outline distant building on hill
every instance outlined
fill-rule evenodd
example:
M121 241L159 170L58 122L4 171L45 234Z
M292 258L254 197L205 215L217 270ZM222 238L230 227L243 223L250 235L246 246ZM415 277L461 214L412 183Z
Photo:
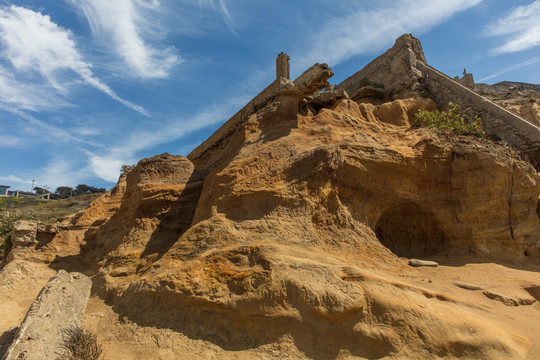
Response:
M7 190L11 187L10 186L4 185L0 185L0 196L9 196L9 190Z

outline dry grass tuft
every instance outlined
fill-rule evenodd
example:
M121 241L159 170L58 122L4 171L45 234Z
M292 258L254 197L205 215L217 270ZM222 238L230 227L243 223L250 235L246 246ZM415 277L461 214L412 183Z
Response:
M97 360L101 358L102 352L101 344L97 342L97 337L92 333L75 326L73 326L64 330L64 340L63 344L64 348L68 350L68 360Z

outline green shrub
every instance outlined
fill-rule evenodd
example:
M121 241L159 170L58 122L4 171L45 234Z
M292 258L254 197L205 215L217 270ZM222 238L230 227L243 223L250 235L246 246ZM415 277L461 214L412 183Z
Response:
M76 326L69 327L63 331L64 335L63 346L68 352L68 360L96 360L101 358L102 350L101 344L98 343L96 335L88 331L82 329Z
M437 110L433 111L429 111L421 108L415 115L413 126L425 126L439 128L444 130L451 131L459 135L465 135L484 136L485 133L481 126L481 119L477 116L471 119L464 115L460 106L449 102L450 111L446 112L441 112Z
M35 220L38 218L34 212L26 210L15 210L0 215L0 262L7 255L11 248L11 231L15 222L19 220Z

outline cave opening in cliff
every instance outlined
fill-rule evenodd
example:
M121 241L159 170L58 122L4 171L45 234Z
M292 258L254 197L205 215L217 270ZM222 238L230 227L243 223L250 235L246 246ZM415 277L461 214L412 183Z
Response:
M398 206L383 212L376 224L375 229L376 236L381 243L395 254L401 257L425 257L433 255L440 251L444 244L445 235L441 228L439 223L435 217L431 212L423 210L416 204L412 203L403 203Z

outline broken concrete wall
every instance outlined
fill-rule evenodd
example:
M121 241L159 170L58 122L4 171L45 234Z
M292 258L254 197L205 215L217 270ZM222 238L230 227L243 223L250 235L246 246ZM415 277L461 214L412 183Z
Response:
M226 137L247 120L249 116L280 95L285 94L291 95L300 98L321 90L329 84L328 79L334 75L329 66L325 64L316 64L301 75L293 82L283 77L280 77L267 87L225 123L206 140L189 154L187 158L195 163L204 153L218 145L222 139Z
M449 101L458 104L464 108L472 108L482 119L487 134L496 136L525 153L537 168L540 164L540 127L534 125L496 104L486 99L477 93L453 80L444 74L429 66L421 63L417 63L417 68L424 73L425 84L430 92L432 96L441 108L447 108Z
M330 68L327 64L321 64L317 63L307 70L296 79L294 80L294 84L302 95L310 95L316 92L318 92L330 85L328 79L334 75L334 74Z
M17 259L24 259L37 262L51 263L54 259L54 255L52 254L40 251L40 249L50 242L57 233L62 229L66 229L70 227L72 223L66 224L62 222L57 222L51 225L47 225L34 220L18 220L13 226L11 233L11 241L12 245L10 251L6 257L0 264L0 268L6 264Z
M62 345L65 330L74 327L80 326L90 294L91 282L89 278L79 273L68 273L61 269L56 275L52 277L42 290L30 308L5 355L2 360L36 359L45 360L53 360L66 358L65 350Z
M456 77L453 79L457 82L463 85L472 89L474 89L475 85L474 79L472 74L468 73L466 73L462 78Z
M475 83L474 86L474 91L481 94L503 94L510 93L510 91L509 87L496 85L491 85L480 83Z
M208 150L214 147L219 141L225 137L241 124L246 121L250 114L262 107L271 99L275 97L280 93L294 88L294 84L289 80L281 77L272 83L261 92L225 123L206 140L191 152L187 157L189 160L194 161L201 156Z
M420 41L409 34L406 34L397 39L393 47L367 65L362 69L336 86L345 90L351 98L355 98L355 93L365 86L380 86L384 87L385 94L389 97L398 97L409 91L418 89L419 85L418 80L422 77L422 73L416 69L416 62L426 62Z

